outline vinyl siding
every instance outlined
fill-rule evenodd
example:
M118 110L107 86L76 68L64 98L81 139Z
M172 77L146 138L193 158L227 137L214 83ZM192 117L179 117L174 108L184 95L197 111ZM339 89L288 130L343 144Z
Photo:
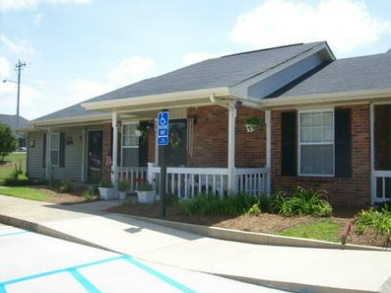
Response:
M53 167L53 179L58 180L63 179L67 179L75 181L81 181L82 163L82 150L83 142L81 138L82 134L82 129L73 129L71 130L64 130L58 131L65 133L66 140L70 138L74 142L71 144L65 144L65 167ZM31 132L29 135L29 141L34 141L34 147L28 147L28 175L33 178L45 178L45 170L42 165L43 160L42 156L43 152L43 140L44 132Z
M29 177L43 179L45 178L45 170L42 165L43 141L44 132L30 132L28 135L28 139L29 143L26 145L28 145L27 168L27 172ZM34 147L30 147L30 142L34 140Z

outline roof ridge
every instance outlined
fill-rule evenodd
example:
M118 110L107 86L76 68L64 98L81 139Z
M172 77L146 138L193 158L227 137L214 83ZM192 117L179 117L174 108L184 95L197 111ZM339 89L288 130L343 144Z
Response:
M316 43L320 43L318 42L312 42L308 43L296 43L292 44L284 45L273 47L265 48L256 50L241 52L227 55L221 56L218 58L223 58L228 57L240 55L252 53L265 51L278 49L290 47L302 45Z

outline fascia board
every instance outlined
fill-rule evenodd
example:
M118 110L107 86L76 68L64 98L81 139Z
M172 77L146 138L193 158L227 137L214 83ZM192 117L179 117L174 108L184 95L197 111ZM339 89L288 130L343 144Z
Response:
M292 107L302 105L320 104L335 103L344 103L369 101L378 101L384 99L391 98L391 87L386 89L369 90L353 91L349 91L333 93L320 94L297 96L284 97L274 98L270 98L261 100L261 105L263 109L270 109L280 107Z
M94 122L100 122L108 120L112 121L111 120L112 116L105 114L107 115L91 116L83 116L66 118L62 118L45 120L40 121L36 122L32 121L27 124L31 125L32 127L36 126L40 126L38 127L45 126L53 125L68 124Z
M247 95L247 88L252 85L261 81L279 72L308 57L325 49L330 55L330 60L335 60L335 58L331 51L326 42L324 42L312 48L286 61L255 76L250 78L230 87L230 90L233 95L237 95L242 96Z
M200 89L201 90L189 91L177 92L165 94L145 96L112 100L84 103L80 105L87 110L92 110L109 111L120 108L124 107L144 105L145 106L150 105L163 104L163 103L187 101L210 96L208 95L213 94L217 97L230 95L229 88L225 87L220 88Z

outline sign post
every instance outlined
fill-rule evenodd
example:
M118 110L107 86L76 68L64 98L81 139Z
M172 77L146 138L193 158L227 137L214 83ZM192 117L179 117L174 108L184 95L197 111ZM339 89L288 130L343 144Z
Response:
M166 179L167 175L166 154L166 150L169 144L169 114L168 110L164 110L158 113L158 138L159 154L160 176L159 188L160 192L161 208L161 215L164 219L166 215Z

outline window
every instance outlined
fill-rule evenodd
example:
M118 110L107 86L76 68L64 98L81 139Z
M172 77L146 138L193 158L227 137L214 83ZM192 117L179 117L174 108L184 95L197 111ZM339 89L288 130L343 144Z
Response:
M59 166L60 144L60 134L58 133L53 133L55 134L51 134L51 142L50 149L51 155L50 153L51 162L52 166Z
M318 110L316 111L301 111L299 114L299 174L307 176L334 176L334 110Z
M137 128L138 128L138 124L133 123L131 124L124 124L122 134L122 167L137 167L139 164L139 137L136 132Z

